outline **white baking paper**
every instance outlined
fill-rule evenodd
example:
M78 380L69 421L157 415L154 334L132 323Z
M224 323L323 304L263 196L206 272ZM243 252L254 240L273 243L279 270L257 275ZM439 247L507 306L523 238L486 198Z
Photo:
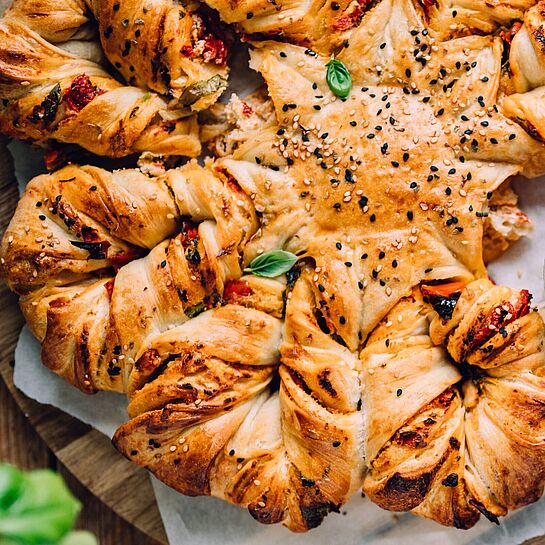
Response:
M254 521L246 511L213 498L189 498L178 494L152 477L153 485L167 534L171 545L276 545L328 545L339 542L345 545L403 545L408 543L422 545L516 545L532 537L545 534L545 500L509 515L498 528L483 519L470 531L446 529L432 522L407 514L394 514L384 511L357 495L343 508L341 514L330 514L319 528L303 535L291 533L281 526L263 526ZM104 392L87 397L41 366L39 345L26 328L21 333L15 356L15 384L28 396L41 402L53 405L89 424L111 437L116 427L126 420L125 399L119 395ZM545 179L531 181L519 180L515 185L521 199L521 207L534 221L535 229L531 236L517 243L499 260L490 267L490 275L496 282L531 290L537 302L545 301L545 285L543 276L545 253ZM33 176L44 171L40 152L35 152L24 144L15 142L10 145L16 164L16 172L21 188ZM257 80L254 74L249 81L247 76L235 78L235 90L243 92L256 85ZM249 73L244 70L246 59L240 56L232 73Z

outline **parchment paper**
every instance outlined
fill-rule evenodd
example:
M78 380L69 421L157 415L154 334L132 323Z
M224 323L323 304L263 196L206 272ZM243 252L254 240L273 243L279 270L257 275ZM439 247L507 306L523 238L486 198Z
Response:
M266 544L301 545L327 545L340 542L344 545L397 545L411 543L422 545L486 545L515 545L529 538L545 534L545 500L541 501L502 520L499 528L482 519L473 529L466 531L443 528L435 523L407 514L399 515L384 511L357 495L343 508L341 514L330 514L320 528L303 535L291 533L281 526L263 526L254 521L245 510L212 498L187 498L173 491L152 477L154 489L167 534L171 545L262 545ZM41 366L39 345L25 327L20 337L15 354L15 384L28 396L40 402L53 405L89 424L110 437L118 426L126 419L126 403L123 396L104 392L87 397ZM515 186L521 198L521 207L534 221L535 229L531 236L517 243L498 261L489 268L494 281L515 287L528 288L534 295L534 301L545 301L545 287L543 275L545 252L545 179L531 181L519 180ZM44 171L41 154L18 142L9 145L16 161L16 172L21 188L33 176ZM242 56L237 59L233 72L246 75L235 79L235 89L243 92L256 85L255 75L249 79L244 67L247 60Z

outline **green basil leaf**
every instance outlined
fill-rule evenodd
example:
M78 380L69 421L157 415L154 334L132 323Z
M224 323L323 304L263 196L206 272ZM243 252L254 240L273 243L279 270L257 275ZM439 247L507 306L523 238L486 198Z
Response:
M250 272L256 276L269 277L277 277L289 271L297 261L298 257L292 253L282 250L277 250L265 253L258 256L252 260L245 272Z
M73 496L59 475L49 470L39 470L26 473L21 472L6 464L0 464L0 537L25 545L41 545L58 543L72 528L80 509L80 504Z
M352 78L346 66L340 61L332 58L327 64L327 69L326 80L329 87L335 95L341 98L346 98L349 94L352 87Z
M218 74L207 80L198 82L188 87L184 92L180 98L180 103L185 106L190 106L206 95L213 94L221 89L225 89L227 85L227 79Z
M204 303L202 301L192 306L187 307L184 311L184 312L188 318L193 318L200 314L206 310Z
M23 485L23 473L16 468L6 464L0 465L0 512L6 509L8 509L21 493L21 489Z

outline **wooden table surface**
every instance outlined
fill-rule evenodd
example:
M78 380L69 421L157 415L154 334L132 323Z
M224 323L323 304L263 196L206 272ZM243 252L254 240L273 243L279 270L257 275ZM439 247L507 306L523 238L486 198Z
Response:
M24 469L47 468L52 468L60 472L75 495L79 498L83 507L78 523L78 528L89 530L97 536L101 545L159 545L156 541L149 538L124 521L95 497L68 472L63 467L34 430L11 396L4 382L0 378L0 461L10 462Z

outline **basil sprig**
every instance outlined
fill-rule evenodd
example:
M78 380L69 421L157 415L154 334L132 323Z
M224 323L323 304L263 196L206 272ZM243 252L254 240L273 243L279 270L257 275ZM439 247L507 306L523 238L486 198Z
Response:
M335 95L341 98L346 98L349 94L352 87L352 79L350 73L346 67L341 61L332 58L327 64L326 80L329 87Z
M50 470L37 470L29 472L23 472L8 464L0 464L0 543L8 545L47 545L51 544L68 545L97 545L96 538L87 532L70 532L78 515L81 505L71 493L60 476Z
M298 257L292 253L282 250L275 250L259 255L251 261L248 267L243 270L246 272L250 272L256 276L267 277L277 277L289 271L297 261Z

